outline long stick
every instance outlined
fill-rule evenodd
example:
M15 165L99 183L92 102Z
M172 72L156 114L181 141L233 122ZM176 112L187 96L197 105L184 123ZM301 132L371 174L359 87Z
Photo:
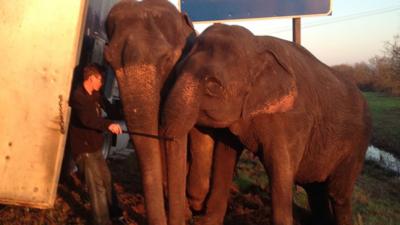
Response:
M123 130L123 134L124 133L132 135L137 135L146 137L153 138L161 140L166 140L171 141L175 139L171 137L168 137L156 135L149 134L137 132L132 132Z

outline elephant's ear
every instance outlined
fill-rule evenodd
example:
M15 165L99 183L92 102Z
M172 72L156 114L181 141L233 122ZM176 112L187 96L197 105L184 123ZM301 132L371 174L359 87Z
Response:
M187 13L181 13L184 21L188 26L192 28L192 30L195 30L192 22L190 18Z
M293 108L297 95L297 91L296 82L291 62L287 44L278 40L274 39L271 40L264 37L262 40L258 40L258 49L259 51L250 72L251 76L250 86L246 96L245 95L242 111L242 117L247 118L255 116L259 114L269 114L289 111Z

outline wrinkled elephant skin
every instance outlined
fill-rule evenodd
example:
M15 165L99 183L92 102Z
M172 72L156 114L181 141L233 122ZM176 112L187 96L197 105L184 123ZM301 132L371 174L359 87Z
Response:
M356 178L361 171L371 130L371 122L366 103L357 87L344 76L337 74L302 47L294 43L267 36L255 36L243 27L215 24L204 31L198 38L183 66L179 76L166 101L163 111L163 129L167 136L184 137L194 124L215 130L217 139L226 139L218 142L215 155L214 176L214 183L203 220L203 224L221 224L226 210L226 202L229 195L229 187L232 177L236 155L231 153L244 147L257 154L264 166L270 179L270 186L272 201L272 220L275 225L292 225L292 186L297 183L306 189L315 224L338 224L343 225L352 223L351 206L351 197ZM228 130L231 136L224 135Z
M180 14L174 6L167 1L150 0L136 1L131 0L118 2L111 10L107 19L106 25L109 42L105 48L104 57L115 71L128 130L153 135L159 135L159 109L163 98L174 80L173 69L190 44L191 40L195 38L195 34L192 24L186 15ZM163 180L162 155L160 148L160 142L156 139L135 135L130 136L135 147L141 169L148 224L153 225L167 225L167 220L165 210L163 188L162 184ZM177 211L169 210L169 224L182 224L185 222L175 220L182 217L183 208L169 207ZM183 197L168 193L170 202ZM184 184L175 188L184 192ZM180 172L185 171L185 168L173 167ZM172 179L176 177L167 176Z

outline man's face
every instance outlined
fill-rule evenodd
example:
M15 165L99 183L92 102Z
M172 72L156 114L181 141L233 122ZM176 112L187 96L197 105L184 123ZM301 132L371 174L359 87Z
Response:
M90 77L91 79L92 86L95 91L99 91L102 85L102 76L98 74L94 74L96 75L93 75Z

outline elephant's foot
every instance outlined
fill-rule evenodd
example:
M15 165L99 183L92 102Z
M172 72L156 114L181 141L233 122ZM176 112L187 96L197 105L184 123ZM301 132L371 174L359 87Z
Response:
M192 199L187 200L189 201L190 208L194 211L199 212L203 210L203 201L194 200Z
M214 218L203 216L205 217L200 218L196 220L195 219L194 225L223 225L223 220L224 219L220 220L216 218Z
M186 201L185 214L185 218L186 224L190 224L190 222L192 219L192 212L189 205L188 201Z

